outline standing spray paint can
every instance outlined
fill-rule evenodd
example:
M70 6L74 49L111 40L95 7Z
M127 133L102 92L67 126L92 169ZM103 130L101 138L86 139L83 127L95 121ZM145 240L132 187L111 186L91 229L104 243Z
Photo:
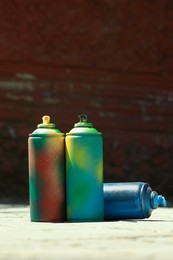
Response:
M30 208L31 221L56 222L61 222L65 221L65 172L64 153L65 155L64 146L64 134L59 131L54 124L50 123L50 116L43 116L43 123L38 125L37 129L33 133L29 135L28 143L29 175L29 186Z
M104 221L104 208L103 185L103 149L102 136L100 132L93 128L92 123L87 122L87 115L84 114L80 116L80 122L76 123L73 128L70 132L66 134L66 193L67 215L67 221L72 222L97 221Z
M158 195L154 190L153 192L149 184L142 182L126 182L122 183L104 183L104 214L105 220L128 219L140 219L147 218L151 215L152 211L160 205L166 208L166 200L162 195Z

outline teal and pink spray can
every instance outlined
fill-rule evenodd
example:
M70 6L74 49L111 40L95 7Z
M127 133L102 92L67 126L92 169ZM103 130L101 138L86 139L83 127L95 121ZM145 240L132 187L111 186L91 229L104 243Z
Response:
M74 128L70 132L66 134L66 193L67 215L67 221L71 222L100 221L104 221L104 206L103 183L103 145L102 136L100 132L93 128L92 123L87 122L87 115L83 114L80 116L80 121L74 125Z
M30 211L31 221L56 222L62 222L66 220L65 215L65 165L64 134L59 131L54 124L50 123L50 116L43 116L43 123L38 125L37 129L33 133L29 135L28 143L29 175L29 187L30 207Z

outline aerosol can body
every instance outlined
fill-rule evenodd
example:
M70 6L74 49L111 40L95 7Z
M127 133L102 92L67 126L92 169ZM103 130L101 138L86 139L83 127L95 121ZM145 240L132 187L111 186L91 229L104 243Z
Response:
M80 122L76 123L73 128L70 132L66 134L66 192L67 214L67 221L72 222L97 221L104 221L104 209L103 186L103 147L102 136L100 132L93 128L92 124L87 121L87 116L83 114L80 116Z
M148 183L140 182L123 182L121 183L104 183L104 214L105 220L128 219L140 219L147 218L151 215L152 211L160 205L166 208L166 201L164 197L151 189L150 185Z
M30 211L31 221L56 222L60 222L65 221L65 166L64 159L65 161L64 140L64 135L56 128L55 124L50 123L50 116L43 116L43 123L38 125L37 129L33 133L29 135L28 144L29 170L29 187L30 207Z

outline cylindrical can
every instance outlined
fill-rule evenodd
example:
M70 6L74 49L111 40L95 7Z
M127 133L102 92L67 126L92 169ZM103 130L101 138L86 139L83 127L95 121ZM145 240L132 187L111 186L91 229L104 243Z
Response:
M147 218L151 215L152 211L160 205L166 207L166 199L162 196L157 194L157 192L153 191L148 183L140 182L126 182L122 183L104 183L104 216L105 220L128 219L140 219Z
M70 132L66 134L66 193L67 215L67 221L72 222L99 221L104 221L104 208L103 185L103 145L102 136L100 132L93 128L92 123L87 122L87 116L84 114L80 116L80 122L76 123L73 128Z
M65 211L65 145L65 141L64 134L59 131L54 124L50 123L50 116L43 116L43 123L38 125L36 130L31 134L29 135L28 144L29 173L29 189L30 207L30 211L31 221L56 222L62 222L66 220Z

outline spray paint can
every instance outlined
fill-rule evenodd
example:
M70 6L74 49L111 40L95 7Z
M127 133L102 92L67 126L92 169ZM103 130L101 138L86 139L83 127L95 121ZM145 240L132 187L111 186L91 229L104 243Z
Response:
M76 123L73 128L70 132L66 134L66 193L67 215L67 221L72 222L99 221L104 221L104 208L103 185L103 147L102 136L100 132L93 128L92 123L87 122L87 115L83 114L79 116L80 122Z
M126 182L122 183L104 183L104 214L105 220L128 219L140 219L147 218L151 215L152 211L160 205L166 208L166 201L163 196L156 194L158 193L152 190L149 184L142 182Z
M36 130L33 133L29 135L28 144L29 173L29 187L30 207L30 211L31 221L56 222L61 222L65 221L65 167L64 134L59 131L54 124L50 123L50 116L43 116L43 123L38 125Z

